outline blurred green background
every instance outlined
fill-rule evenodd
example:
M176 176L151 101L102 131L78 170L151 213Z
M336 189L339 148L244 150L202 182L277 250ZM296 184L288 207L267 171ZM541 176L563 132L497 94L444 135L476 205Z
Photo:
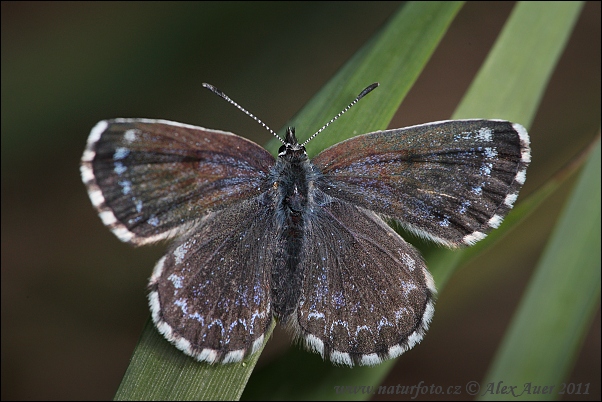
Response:
M148 315L145 286L155 261L163 254L164 246L135 249L120 243L99 221L79 177L79 162L88 133L98 120L115 117L161 118L229 131L265 144L270 135L250 119L201 87L202 81L214 84L277 131L399 7L399 3L380 2L358 3L42 3L2 2L2 127L1 131L2 179L2 312L2 399L110 399L114 395ZM384 384L416 384L457 385L482 380L571 187L573 180L500 244L454 275L440 296L432 326L423 343L399 359ZM531 131L533 160L521 198L533 192L595 137L600 128L600 2L591 2L586 5L548 88ZM486 56L512 8L514 3L480 2L465 5L389 127L398 127L444 119L451 115ZM590 395L567 395L565 399L600 399L600 315L598 311L569 381L576 383L591 383ZM288 334L277 330L258 364L267 364L290 346ZM313 127L297 127L297 132L317 130L324 122L315 122Z

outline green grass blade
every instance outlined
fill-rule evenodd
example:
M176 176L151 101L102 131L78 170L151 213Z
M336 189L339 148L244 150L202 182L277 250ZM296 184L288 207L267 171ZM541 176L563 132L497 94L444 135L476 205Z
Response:
M373 82L379 81L383 88L376 90L362 101L362 108L354 108L338 121L336 128L310 142L309 152L317 152L328 145L361 133L385 128L407 92L421 71L455 15L461 6L459 2L406 3L386 26L345 65L340 71L290 123L304 129L296 131L300 139L308 137L342 109L365 87ZM196 362L179 351L160 336L149 323L145 328L116 396L119 400L144 399L238 399L243 390L256 362L259 353L243 364L213 366ZM371 373L379 373L378 380L387 373L386 365L382 365ZM272 145L271 150L277 149L277 145ZM319 361L321 366L331 367Z
M502 380L505 385L518 386L516 393L521 395L520 399L558 399L563 389L561 384L568 376L600 300L601 262L600 252L601 232L601 160L600 139L584 168L577 184L559 220L514 318L483 385L496 384ZM549 394L527 392L527 384L535 386L554 385ZM504 397L494 392L485 392L481 399L489 400ZM482 386L481 391L489 391Z
M599 139L599 134L597 139L560 169L535 192L531 194L512 210L504 220L504 226L508 226L513 227L519 224L529 216L546 200L568 180L574 176L584 165L592 153ZM485 239L478 243L478 247L471 247L463 251L460 256L459 264L463 264L467 262L495 244L508 234L510 230L495 230L488 235Z
M478 75L453 117L458 118L480 117L505 119L521 123L527 127L532 121L551 74L571 32L573 24L581 6L577 4L567 11L567 4L521 4L515 9ZM360 387L348 392L337 394L334 386L347 385L377 386L395 362L386 362L374 368L363 367L351 369L320 366L312 362L315 357L292 350L272 368L258 371L252 379L270 385L270 393L252 392L250 386L243 398L254 399L272 398L279 399L367 399L372 395ZM450 251L439 249L427 248L425 256L438 288L442 289L446 281L466 258L465 251ZM530 210L517 210L513 217L495 231L499 238L513 229ZM469 249L471 253L478 253L491 244L481 242ZM534 63L532 57L535 49L544 49L543 54L537 54L543 63ZM550 36L554 38L553 46L540 46L548 43ZM514 94L511 100L505 99L506 93ZM503 99L497 100L498 92ZM565 24L558 20L564 18ZM309 388L304 384L313 384ZM527 21L538 22L532 24Z
M479 72L453 116L454 119L471 118L480 118L503 119L515 122L529 128L545 91L548 81L567 42L583 4L576 2L522 2L517 4L504 28ZM461 262L466 260L461 256L447 257L452 253L460 254L467 253L474 255L479 253L492 243L485 241L458 252L430 248L425 254L428 260L443 261L441 265L429 263L429 267L439 287L443 286ZM500 238L511 229L509 222L504 222L495 232L496 238Z
M506 119L529 127L533 120L548 81L569 38L582 7L583 2L520 2L514 9L509 20L462 102L453 115L454 119L481 117Z
M149 317L146 324L142 335L123 380L115 396L115 400L185 400L189 399L210 400L238 400L251 373L246 367L254 366L261 352L259 352L243 363L228 365L209 365L200 363L178 351L160 335Z
M378 33L351 58L345 65L287 125L297 127L297 136L301 142L311 135L338 113L366 87L375 82L379 82L381 86L361 101L361 106L353 108L342 117L327 131L314 138L308 145L307 150L310 157L331 145L360 134L386 128L404 98L421 72L461 6L463 2L410 2L403 5L382 30ZM276 151L281 143L276 140L270 142L268 149Z

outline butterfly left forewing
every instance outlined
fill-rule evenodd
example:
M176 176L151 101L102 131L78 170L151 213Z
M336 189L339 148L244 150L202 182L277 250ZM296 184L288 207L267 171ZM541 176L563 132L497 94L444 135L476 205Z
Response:
M496 228L513 205L525 180L527 167L530 161L529 136L522 126L505 121L491 120L454 120L376 132L359 136L335 145L319 154L312 161L324 173L323 191L330 195L394 218L406 228L420 235L447 246L470 245L483 238L491 229Z

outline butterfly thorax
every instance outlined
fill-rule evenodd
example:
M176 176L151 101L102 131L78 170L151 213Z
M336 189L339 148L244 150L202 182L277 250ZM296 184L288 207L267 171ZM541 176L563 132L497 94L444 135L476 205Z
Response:
M278 257L279 262L275 265L272 275L274 285L272 291L272 300L275 313L280 319L284 319L293 312L298 300L302 274L298 269L301 260L305 222L308 211L308 201L311 196L310 191L317 176L315 169L309 160L304 147L298 143L293 128L289 128L286 135L285 144L280 148L277 162L272 173L276 218L279 228L278 233L279 241L282 246L282 253Z
M280 148L278 160L275 170L276 175L274 183L277 189L277 203L279 212L283 214L283 218L290 230L295 230L299 223L301 223L303 213L307 205L308 189L312 170L304 147L299 145L294 133L294 128L288 128L286 136L286 143Z

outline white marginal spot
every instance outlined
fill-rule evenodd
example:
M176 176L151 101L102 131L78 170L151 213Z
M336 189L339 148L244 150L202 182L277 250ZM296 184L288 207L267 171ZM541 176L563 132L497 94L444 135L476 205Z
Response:
M526 179L526 169L522 170L523 171L518 172L515 178L516 182L522 185L525 183Z
M260 337L253 342L252 350L252 354L256 352L262 345L264 341L264 335L261 335Z
M103 211L99 213L99 215L102 221L106 226L110 227L114 225L117 221L116 217L115 216L112 212L107 210L108 211Z
M191 343L187 340L181 337L174 339L174 344L179 350L183 351L188 354L192 354L192 350Z
M86 184L92 182L94 179L94 175L92 169L86 164L80 166L80 171L82 179L82 181Z
M432 301L430 301L427 305L422 321L424 329L425 330L427 330L432 318L434 314L434 306Z
M512 194L508 194L505 199L504 202L505 205L511 208L512 208L518 196L517 192Z
M528 164L531 160L530 149L530 139L526 129L520 124L515 123L512 125L518 134L523 148L521 152L521 161Z
M388 354L391 359L395 358L399 356L409 349L408 348L398 344L389 348Z
M126 228L125 227L120 225L121 226L116 226L112 228L111 229L114 234L122 241L127 243L128 242L132 241L132 239L136 236Z
M335 363L348 365L349 366L353 366L353 362L349 354L349 353L342 352L334 350L330 355L330 360Z
M518 134L521 141L524 145L528 147L530 144L530 138L528 134L526 129L521 125L517 123L513 123L512 125Z
M151 285L157 283L157 282L161 276L164 268L164 264L167 257L168 256L163 256L156 264L153 270L152 277L151 275L150 283Z
M361 361L361 365L365 365L370 366L379 364L383 361L382 360L376 353L372 353L372 354L363 355Z
M92 129L88 138L88 145L90 146L96 143L100 138L103 132L105 132L108 127L108 122L104 120L99 122L92 128Z
M226 355L223 360L223 363L232 363L241 361L244 357L244 350L235 350L237 351L232 351L226 354Z
M149 301L149 304L151 311L153 321L156 325L159 321L159 316L160 306L158 292L154 291L149 293L148 297Z
M521 161L525 163L530 163L531 159L530 153L530 149L528 148L526 148L521 151Z
M197 356L196 355L197 360L205 361L209 363L213 363L217 361L218 356L217 351L216 351L212 349L206 349L208 348L204 349L203 349L201 353Z
M485 238L487 236L483 233L477 231L465 236L464 235L463 242L468 245L472 245L481 240Z
M320 339L315 336L311 334L309 334L305 336L305 340L307 348L312 351L317 353L321 355L320 356L324 357L324 344Z
M496 214L488 221L488 225L493 228L498 228L499 226L502 222L503 218L500 216Z
M88 163L92 162L96 154L96 152L90 149L86 148L82 156L82 162L87 163Z
M89 191L89 196L93 205L98 208L103 205L105 201L104 197L101 192L98 188L98 190Z
M172 341L174 340L173 335L173 330L170 325L169 325L165 322L161 321L157 321L159 322L156 322L156 326L159 332L165 336L168 340Z
M408 350L411 349L422 340L423 336L417 331L416 331L410 335L407 340Z
M425 279L426 285L433 295L433 296L437 294L437 292L434 280L432 276L429 271L425 268L423 268L423 272Z

